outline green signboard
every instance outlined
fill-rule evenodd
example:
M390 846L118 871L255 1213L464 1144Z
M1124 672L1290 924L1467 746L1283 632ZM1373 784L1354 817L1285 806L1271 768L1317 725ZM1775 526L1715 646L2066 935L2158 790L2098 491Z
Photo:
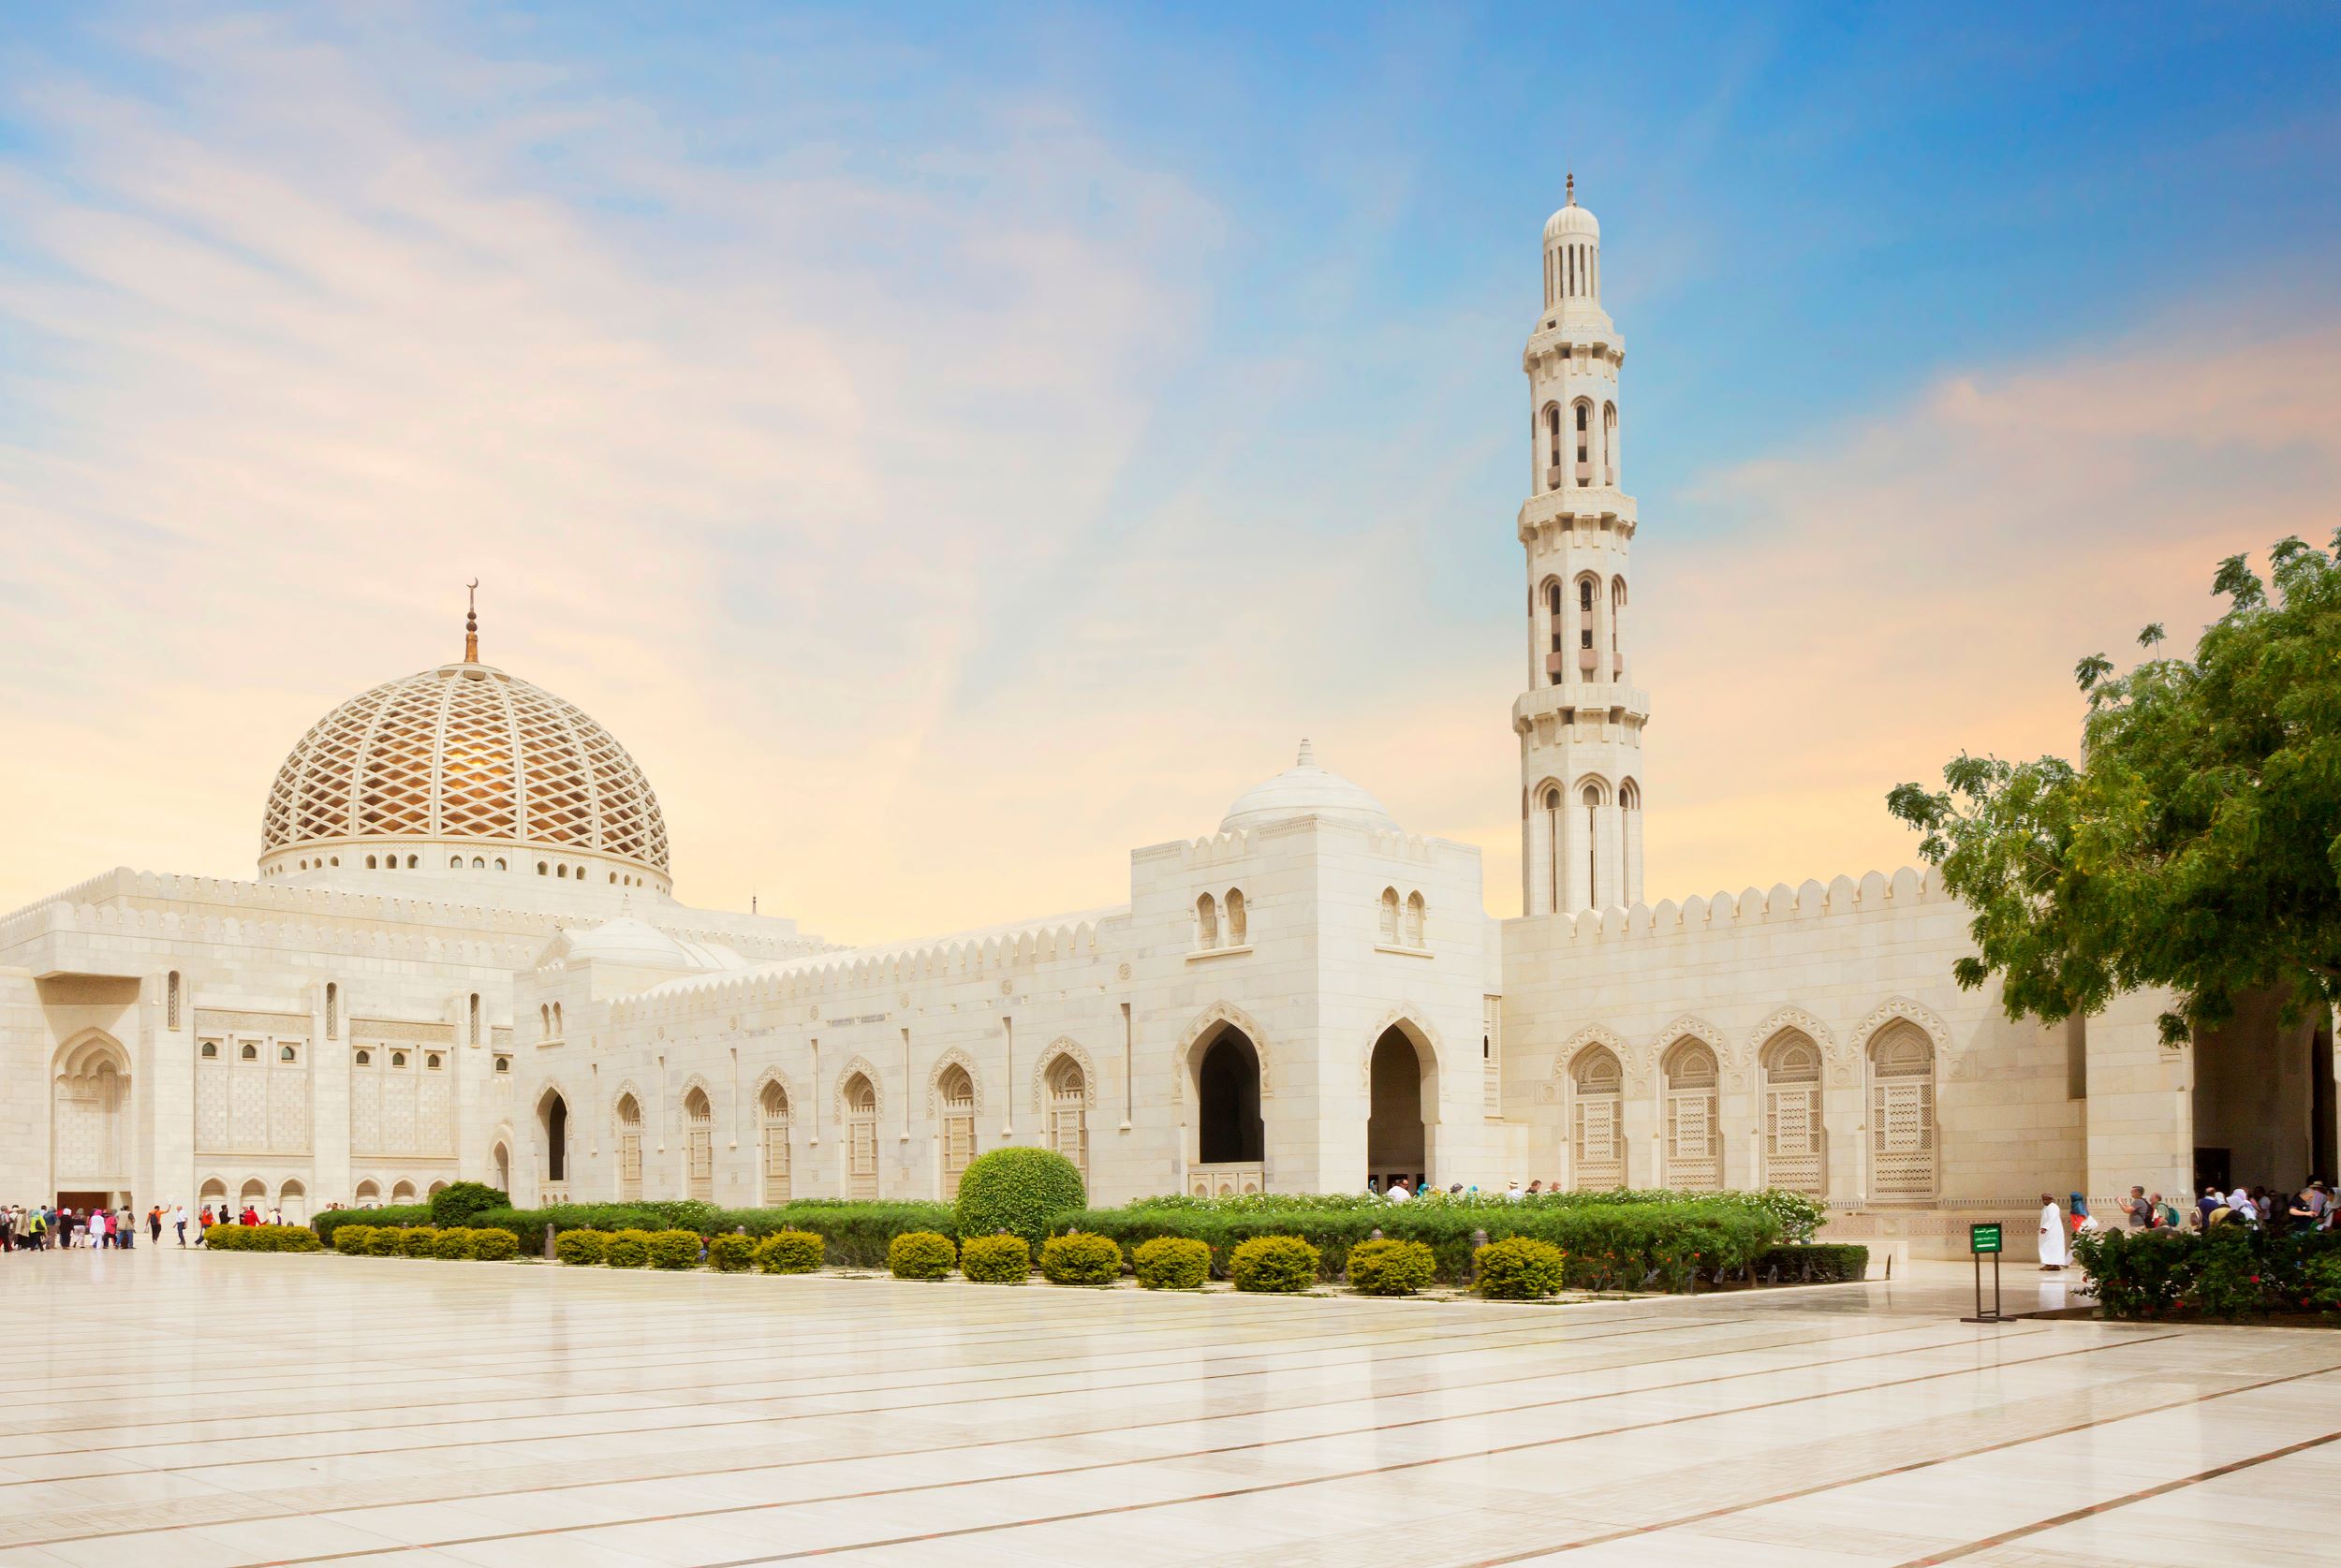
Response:
M1970 1241L1971 1253L1976 1254L1999 1253L2003 1251L2003 1226L1997 1223L1970 1224Z

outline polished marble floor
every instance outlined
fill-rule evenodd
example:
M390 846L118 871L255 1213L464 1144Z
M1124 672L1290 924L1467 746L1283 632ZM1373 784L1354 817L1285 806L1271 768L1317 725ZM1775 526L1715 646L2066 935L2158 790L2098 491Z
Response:
M1556 1308L1101 1293L832 1279L680 1276L420 1261L194 1254L171 1250L0 1257L0 1315L9 1391L0 1438L0 1563L164 1565L298 1562L596 1565L776 1563L822 1557L857 1564L1327 1564L1486 1568L1511 1563L2330 1565L2341 1535L2341 1332L2111 1326L2065 1320L1965 1326L1966 1274L1938 1265L1895 1283ZM2054 1304L2059 1284L2011 1273L2024 1307Z

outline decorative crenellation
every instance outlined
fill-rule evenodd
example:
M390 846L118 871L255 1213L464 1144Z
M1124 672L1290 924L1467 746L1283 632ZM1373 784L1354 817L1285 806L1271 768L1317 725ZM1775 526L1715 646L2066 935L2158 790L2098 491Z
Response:
M1879 914L1924 903L1957 902L1934 873L1904 866L1890 877L1874 871L1858 882L1841 874L1826 887L1811 879L1794 890L1780 883L1767 894L1750 887L1736 897L1719 890L1711 900L1694 896L1678 905L1670 899L1656 904L1532 917L1567 929L1574 942L1692 934L1710 930L1856 914Z

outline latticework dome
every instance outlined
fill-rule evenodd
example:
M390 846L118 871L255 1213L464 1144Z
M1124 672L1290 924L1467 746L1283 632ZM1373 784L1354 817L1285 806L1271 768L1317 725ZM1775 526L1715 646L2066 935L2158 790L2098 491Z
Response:
M528 871L549 850L564 876L584 877L592 861L595 881L629 881L629 867L655 872L651 885L665 887L669 845L658 801L639 766L611 734L576 706L493 667L467 661L441 666L372 689L328 712L297 744L277 773L263 817L263 873L310 869L302 850L365 851L384 840L412 866ZM492 844L526 855L490 858L471 854Z

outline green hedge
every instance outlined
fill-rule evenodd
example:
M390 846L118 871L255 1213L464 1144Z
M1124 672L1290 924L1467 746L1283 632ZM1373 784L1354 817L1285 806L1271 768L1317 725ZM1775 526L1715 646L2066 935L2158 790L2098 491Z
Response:
M809 1200L768 1209L720 1209L703 1203L579 1204L527 1209L500 1209L479 1212L471 1223L511 1229L537 1248L549 1223L561 1234L577 1228L602 1231L686 1229L702 1236L744 1231L758 1241L785 1231L809 1232L822 1237L829 1262L839 1267L883 1268L893 1237L911 1231L932 1231L955 1239L960 1234L951 1206L922 1202L855 1202Z
M971 1282L1023 1283L1031 1271L1031 1250L1022 1237L1013 1235L984 1235L966 1239L961 1246L961 1267L964 1277Z
M1361 1294L1375 1296L1403 1296L1414 1294L1432 1282L1436 1273L1436 1260L1429 1247L1418 1241L1388 1239L1363 1241L1348 1250L1346 1270L1351 1286Z
M1390 1214L1395 1211L1449 1210L1474 1213L1484 1225L1488 1216L1530 1211L1591 1208L1694 1206L1710 1209L1719 1206L1770 1217L1784 1242L1808 1241L1826 1218L1825 1205L1806 1194L1784 1190L1703 1192L1671 1189L1614 1189L1588 1192L1553 1192L1513 1198L1501 1192L1450 1194L1436 1189L1401 1204L1369 1194L1269 1194L1207 1198L1173 1194L1138 1200L1130 1209L1200 1213L1247 1214L1295 1212Z
M744 1272L752 1268L758 1242L755 1238L735 1234L714 1237L708 1244L708 1262L714 1270L725 1272Z
M1213 1251L1215 1271L1226 1274L1234 1248L1258 1236L1297 1236L1319 1249L1326 1278L1346 1273L1348 1252L1380 1229L1388 1238L1419 1242L1432 1250L1437 1278L1460 1285L1470 1281L1474 1231L1484 1230L1491 1241L1520 1235L1551 1243L1566 1253L1567 1284L1583 1289L1688 1289L1694 1272L1741 1271L1780 1239L1779 1222L1761 1208L1722 1199L1641 1204L1501 1202L1493 1205L1349 1203L1281 1206L1245 1200L1220 1206L1149 1202L1113 1210L1088 1210L1058 1216L1052 1228L1106 1235L1128 1250L1161 1236L1184 1236L1205 1242Z
M604 1262L609 1233L588 1228L579 1228L559 1233L555 1240L555 1256L561 1264L579 1266L598 1266Z
M755 1255L756 1266L761 1272L791 1274L810 1272L822 1267L825 1259L825 1239L820 1234L809 1231L785 1230L765 1238L758 1247Z
M650 1249L655 1233L639 1227L629 1227L613 1232L604 1245L604 1261L609 1267L637 1268L646 1267L650 1260Z
M1477 1275L1473 1287L1483 1297L1492 1299L1527 1299L1550 1297L1562 1288L1566 1279L1565 1253L1552 1243L1525 1236L1515 1236L1477 1248L1473 1257Z
M428 1205L416 1204L379 1208L326 1210L314 1216L310 1224L327 1246L333 1246L335 1231L343 1225L357 1224L371 1227L402 1227L430 1224L433 1215Z
M2101 1309L2109 1317L2151 1319L2182 1312L2226 1320L2247 1320L2276 1312L2341 1312L2341 1233L2289 1233L2225 1224L2204 1232L2170 1229L2086 1231L2073 1238L2073 1258L2085 1270Z
M1042 1277L1052 1283L1063 1285L1111 1285L1120 1281L1125 1258L1118 1244L1109 1238L1085 1234L1070 1234L1050 1238L1042 1246L1038 1262Z
M1201 1287L1210 1275L1212 1261L1211 1248L1200 1240L1180 1237L1161 1237L1139 1244L1131 1253L1138 1284L1148 1289L1196 1290Z
M1808 1244L1770 1248L1757 1255L1752 1266L1757 1282L1764 1283L1834 1282L1865 1280L1870 1249L1858 1244Z
M345 1224L332 1229L331 1243L332 1249L346 1254L363 1255L369 1251L372 1238L377 1227L359 1224Z
M478 1261L514 1261L520 1254L519 1239L511 1232L498 1228L474 1228L471 1234L474 1241L472 1256Z
M1082 1209L1088 1199L1078 1168L1063 1156L1050 1150L1013 1146L980 1154L963 1174L957 1191L956 1215L961 1237L985 1236L1002 1230L1023 1238L1033 1249L1040 1246L1051 1233L1055 1215Z
M653 1233L649 1246L650 1267L667 1270L690 1269L699 1266L703 1244L699 1232L684 1229L670 1229Z
M456 1181L430 1195L427 1205L430 1219L434 1224L443 1228L466 1228L477 1216L483 1211L508 1208L511 1200L506 1192L477 1181Z
M1317 1282L1320 1262L1320 1250L1298 1237L1277 1234L1251 1238L1236 1246L1229 1257L1229 1273L1238 1291L1286 1294L1304 1292Z
M203 1231L203 1245L212 1251L309 1253L320 1251L323 1245L317 1234L305 1226L285 1225L260 1225L247 1226L231 1224L216 1224Z

